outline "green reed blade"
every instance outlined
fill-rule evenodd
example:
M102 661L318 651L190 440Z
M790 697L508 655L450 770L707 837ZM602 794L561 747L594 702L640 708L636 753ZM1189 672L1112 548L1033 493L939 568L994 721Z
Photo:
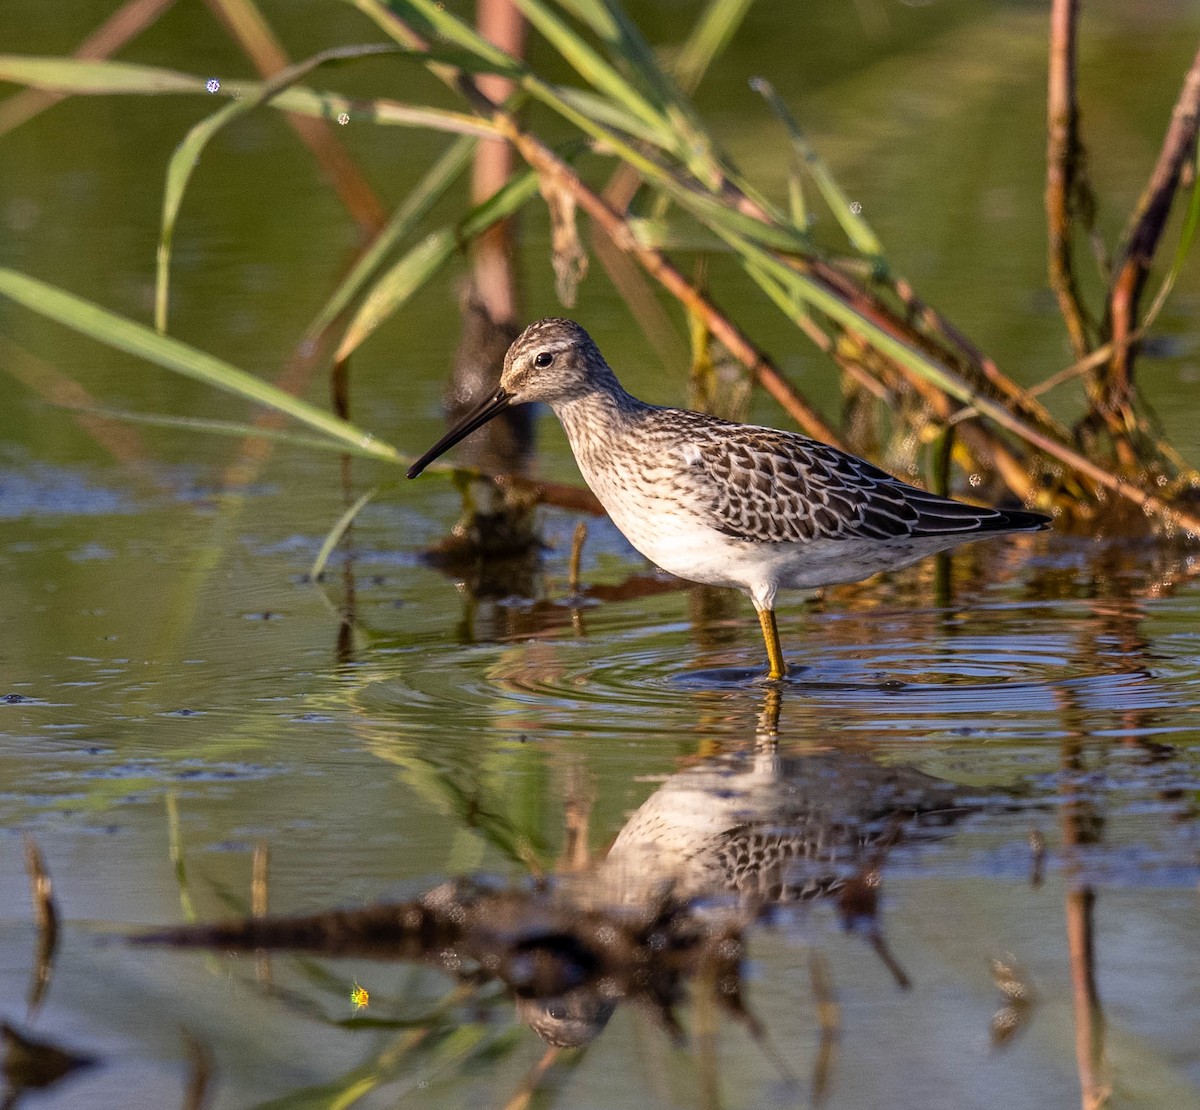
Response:
M229 97L239 100L256 97L264 87L261 82L235 80L222 81L215 94L209 94L206 78L160 68L112 62L0 55L0 80L71 95L151 95L178 94ZM387 98L359 99L294 85L275 94L268 103L270 108L333 120L345 115L350 120L428 129L484 137L496 134L494 126L474 115L442 109L404 104ZM398 59L417 59L425 66L438 59L471 72L495 73L495 67L486 66L462 52L448 58L444 53L395 50Z
M306 333L310 338L320 335L356 297L387 255L419 222L458 179L471 162L477 144L474 138L462 137L451 145L410 192L384 228L378 233L347 275L338 285L307 329Z
M419 31L427 35L435 35L442 40L464 50L479 60L495 67L495 71L517 79L525 72L525 67L503 50L491 43L467 23L445 10L445 6L436 0L395 0L389 7L402 16ZM365 9L373 5L363 0L350 0L355 6Z
M206 93L206 83L204 78L157 67L110 61L0 54L0 81L8 82L55 92L82 95Z
M374 457L394 464L403 461L397 450L367 432L224 361L173 338L159 334L145 326L39 280L7 268L0 268L0 294L39 314L102 343L251 402L271 407L342 443L349 444Z
M655 133L657 145L669 147L675 143L665 116L562 20L538 0L514 0L517 6L535 27L584 80L604 96L619 104Z
M154 318L156 330L165 334L168 310L170 258L174 229L188 182L208 142L230 121L260 106L322 65L376 56L384 53L395 54L398 48L387 44L365 44L327 49L285 69L261 85L255 95L231 102L194 126L173 152L167 170L157 257Z
M711 159L711 140L695 109L660 64L654 51L619 4L605 0L560 0L563 6L571 11L605 41L611 51L628 65L632 74L643 85L651 102L664 113L679 133L682 149L692 151L690 169L705 180L700 168Z
M414 106L383 98L364 100L302 87L294 87L275 95L267 105L271 108L326 119L340 119L344 114L348 122L360 121L383 125L421 128L448 133L481 137L494 137L499 133L493 124L475 115L443 109ZM236 95L243 90L252 93L259 87L251 83L231 82L224 86Z
M867 222L857 211L816 151L807 140L787 106L769 82L760 77L751 79L751 87L763 97L787 131L801 163L814 180L820 193L855 249L877 263L883 263L883 246Z
M308 573L309 580L315 581L321 576L330 557L353 522L361 511L380 491L381 486L376 486L363 494L349 507L341 515L326 535Z
M577 114L586 117L607 128L614 128L628 136L661 147L663 143L663 136L660 131L647 125L640 119L613 102L586 89L557 85L546 85L547 89L560 101Z
M334 355L335 363L342 362L383 323L411 299L456 251L456 239L450 228L442 228L431 233L407 252L377 280L353 316Z
M690 92L696 88L714 59L725 50L743 21L754 0L711 0L675 59L672 69L681 88Z
M334 356L335 362L343 361L382 323L407 302L431 278L462 244L476 237L494 223L513 213L536 195L538 186L537 175L529 171L512 179L490 199L472 210L457 228L446 227L431 233L409 251L381 276L372 287L349 324Z

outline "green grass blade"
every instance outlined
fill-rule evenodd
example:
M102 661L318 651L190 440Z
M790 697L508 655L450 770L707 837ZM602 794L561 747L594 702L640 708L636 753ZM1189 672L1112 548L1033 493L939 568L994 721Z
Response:
M693 219L663 217L659 218L630 218L625 222L639 245L662 252L666 251L711 254L732 253L732 248L703 225L697 225Z
M99 59L8 54L0 54L0 81L72 95L114 95L209 94L208 83L212 76L199 76L161 67ZM362 44L371 51L394 54L398 59L414 61L422 65L437 62L474 74L511 74L514 61L501 53L498 65L467 50L436 48L419 50L383 44ZM228 96L236 89L239 95L252 95L262 87L262 83L221 79L215 95ZM326 53L361 49L351 46L334 48Z
M603 0L560 0L562 6L571 11L607 44L614 54L624 60L638 79L642 81L657 104L664 108L681 101L678 91L660 67L652 49L618 5L608 3Z
M679 203L695 215L703 224L719 234L724 230L788 253L807 255L812 252L812 243L807 235L790 227L768 223L730 207L719 198L671 186L664 189Z
M260 106L322 65L377 56L383 53L396 53L397 48L388 44L366 44L325 50L283 70L269 81L263 83L254 95L233 101L194 126L172 154L167 170L157 257L154 318L156 330L165 334L168 310L170 258L174 229L187 185L206 145L230 121Z
M404 305L441 267L454 253L456 246L455 236L449 228L443 228L429 234L388 269L374 285L352 318L334 356L334 362L342 362L384 322Z
M110 61L1 54L0 59L0 81L56 92L80 95L105 95L124 94L157 95L168 93L206 93L206 82L204 78L157 67Z
M306 435L284 429L268 427L243 422L181 416L164 413L149 413L104 406L61 404L52 403L52 407L75 413L94 416L125 423L164 428L178 431L225 436L246 439L266 439L292 446L376 459L377 454L358 445L335 441L327 437Z
M335 362L343 361L382 323L407 302L440 268L462 244L476 237L494 223L514 212L536 195L538 184L536 174L530 171L512 179L491 198L471 211L457 229L446 227L431 233L388 269L374 285L353 317L334 356Z
M569 9L607 43L614 55L622 59L647 91L650 101L668 116L679 130L685 149L706 150L711 146L707 133L693 107L660 64L654 51L619 4L603 0L560 0L564 7Z
M320 335L355 298L395 245L406 237L464 171L470 163L476 147L476 139L464 137L452 144L408 195L386 225L379 233L326 302L306 331L310 337Z
M857 211L799 127L787 106L769 82L762 78L753 78L750 86L762 95L788 132L797 155L816 184L819 191L845 233L856 250L876 263L882 263L883 247L873 230Z
M496 137L499 131L488 121L470 114L443 109L413 106L384 98L369 100L351 98L334 93L322 92L304 87L293 87L274 96L268 106L275 109L331 120L345 116L348 121L360 121L383 125L422 128L442 132L480 137ZM242 90L252 95L260 86L250 83L231 82L221 86L236 95Z
M788 182L789 215L793 225L797 228L807 232L811 226L809 214L802 181L797 172L789 172Z
M205 144L224 124L247 110L247 102L233 101L192 128L173 154L168 165L160 225L160 234L157 249L154 306L155 329L162 335L166 330L169 292L169 267L174 228L187 182Z
M350 526L361 511L377 494L381 487L377 486L364 493L348 508L344 511L325 537L320 549L308 573L309 580L315 581L322 575L328 560Z
M513 214L538 193L539 182L536 173L531 170L513 177L490 198L473 208L462 221L458 229L458 240L465 242L475 238L496 222Z
M628 112L616 104L588 90L567 86L547 86L554 96L574 112L608 128L615 128L629 136L660 147L664 145L662 132L645 124L642 120Z
M479 34L473 27L444 9L444 5L436 0L395 0L390 7L426 35L433 35L467 52L481 62L493 67L495 71L517 79L526 69L514 58ZM374 4L361 0L350 1L365 11Z
M0 268L0 294L39 314L102 343L251 402L274 408L339 442L349 444L374 457L394 464L404 461L394 448L355 426L213 356L170 337L160 335L149 328L39 280L6 268Z
M657 145L669 147L675 144L666 117L658 110L587 43L539 0L515 0L516 6L524 13L531 23L588 84L635 117L656 134Z
M754 0L711 0L676 59L673 68L677 81L682 88L690 92L695 89L714 59L726 49L745 17Z
M205 78L160 68L112 62L0 55L0 80L70 95L159 95L166 94L209 95ZM384 98L365 100L294 86L277 93L269 102L271 108L332 120L344 115L350 120L413 127L484 137L496 135L495 127L473 115L436 108L416 107ZM258 96L263 87L262 82L222 81L216 95L244 101ZM421 51L396 51L397 58L411 57L429 65L431 55ZM476 72L495 72L495 68L474 64ZM472 66L474 59L461 54L463 68Z

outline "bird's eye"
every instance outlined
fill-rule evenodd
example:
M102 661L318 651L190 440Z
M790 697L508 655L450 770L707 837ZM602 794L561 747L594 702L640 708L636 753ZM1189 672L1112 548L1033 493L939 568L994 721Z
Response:
M553 363L554 356L551 352L543 351L537 354L534 359L534 365L538 368L547 368Z

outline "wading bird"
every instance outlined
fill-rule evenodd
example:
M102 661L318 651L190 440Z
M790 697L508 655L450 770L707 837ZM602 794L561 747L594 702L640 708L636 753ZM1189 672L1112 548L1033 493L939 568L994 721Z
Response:
M773 609L780 588L810 589L860 580L880 571L904 567L928 555L986 536L1047 528L1050 519L1039 513L972 506L909 486L862 459L798 433L731 422L692 411L650 405L625 392L588 332L571 320L549 317L528 326L507 350L498 389L436 442L406 473L413 479L434 459L510 406L537 401L548 403L562 423L582 475L617 527L638 551L662 569L693 582L739 588L749 595L759 617L773 681L787 673Z

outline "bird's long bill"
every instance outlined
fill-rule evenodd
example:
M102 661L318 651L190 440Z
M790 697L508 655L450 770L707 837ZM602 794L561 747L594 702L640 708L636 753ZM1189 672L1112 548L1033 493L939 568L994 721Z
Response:
M512 404L512 396L502 388L498 388L495 392L451 429L418 459L407 471L407 478L414 479L432 462L471 433L489 421Z

